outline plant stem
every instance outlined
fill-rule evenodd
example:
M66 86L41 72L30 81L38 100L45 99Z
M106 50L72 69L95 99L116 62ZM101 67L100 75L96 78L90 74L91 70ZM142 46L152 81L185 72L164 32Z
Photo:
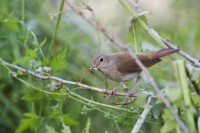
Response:
M58 28L60 23L62 12L64 5L64 1L66 0L62 0L59 10L59 14L56 22L56 26L55 26L52 39L50 44L49 51L50 55L51 55L54 42L55 42L55 39L57 35Z
M25 15L25 4L24 0L22 0L21 3L21 20L24 25ZM23 26L22 26L23 28L25 27Z
M184 102L185 107L186 119L188 121L186 121L189 126L191 132L194 133L196 132L194 118L194 113L195 113L192 105L191 100L190 94L187 81L187 77L186 75L184 61L182 60L177 60L179 61L175 61L174 66L175 64L176 74L177 78L179 87L182 91Z
M96 106L105 108L115 110L121 111L133 114L137 114L138 112L133 111L126 109L114 106L101 103L90 100L75 93L68 90L67 89L67 93L56 92L52 92L40 89L41 88L36 87L28 82L27 82L24 80L18 77L14 77L26 85L41 92L52 95L67 96L72 99L79 102L80 103L84 104L88 106L93 106L91 105L95 106L94 105Z

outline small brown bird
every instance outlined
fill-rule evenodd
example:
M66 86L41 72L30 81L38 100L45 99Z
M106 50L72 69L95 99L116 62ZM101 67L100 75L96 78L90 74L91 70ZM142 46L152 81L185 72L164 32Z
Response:
M137 64L133 58L126 52L119 52L121 53L107 54L101 54L97 56L93 59L93 65L90 69L90 70L92 73L96 70L98 70L102 73L109 79L119 82L123 82L131 80L137 78L139 74L140 74L142 70L141 69ZM168 48L166 49L162 49L154 53L148 54L142 53L138 53L137 56L142 63L144 64L144 66L148 68L155 64L156 64L161 61L161 57L169 55L178 51L180 50L178 49Z

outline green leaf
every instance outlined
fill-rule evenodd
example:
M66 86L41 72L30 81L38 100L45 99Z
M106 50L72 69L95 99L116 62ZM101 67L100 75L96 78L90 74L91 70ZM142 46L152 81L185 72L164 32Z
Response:
M55 129L47 125L45 126L46 130L46 133L59 133L55 131Z
M72 126L77 125L78 125L78 123L72 119L70 118L69 117L69 116L65 114L65 115L62 116L63 122L67 125L74 125Z
M27 51L27 55L18 60L15 61L14 64L17 64L26 62L32 59L37 58L37 54L34 50L28 49Z
M37 54L34 50L28 49L27 52L30 57L35 58L37 57Z
M42 100L40 99L44 98L45 95L43 95L45 94L36 90L26 90L28 91L24 91L24 94L22 98L24 100L31 102L38 100Z
M42 65L44 66L48 66L50 64L50 60L48 58L44 57L43 60Z
M43 47L43 46L46 42L47 38L45 36L45 38L40 44L40 48Z
M52 113L47 117L50 118L58 118L58 117L60 113L60 111L58 110L53 110Z
M32 59L33 58L29 56L25 56L20 59L15 61L14 64L18 64L22 63L27 62L27 61Z
M83 133L89 133L89 131L91 124L91 119L89 117L86 124L86 126L82 132Z
M32 34L34 38L33 43L33 45L38 46L39 46L39 43L37 38L35 34L33 34L35 33L31 31L31 35Z
M39 42L35 34L33 34L35 33L31 31L31 33L33 36L34 37L33 44L34 45L38 48L36 49L39 50L39 51L43 58L44 58L44 56L43 52L41 48L46 42L46 37L39 45Z
M71 131L68 125L67 127L64 123L63 125L63 130L62 128L61 133L71 133Z
M32 113L26 113L25 112L24 117L25 118L21 119L20 124L16 130L15 133L21 133L26 130L28 129L32 129L34 127L39 127L39 125L37 124L39 124L41 120L40 117L39 118L36 114Z
M54 57L51 63L51 68L52 68L54 73L58 73L59 72L65 68L67 63L66 62L66 50L67 52L66 47L58 56Z
M135 44L134 39L135 35L133 30L136 30L134 28L134 25L132 25L133 27L130 28L132 29L130 29L128 34L128 38L127 42L129 47L131 47L132 50L137 51L138 49L137 48L137 44ZM136 41L136 40L135 39L135 41ZM135 46L135 47L134 48L134 46Z

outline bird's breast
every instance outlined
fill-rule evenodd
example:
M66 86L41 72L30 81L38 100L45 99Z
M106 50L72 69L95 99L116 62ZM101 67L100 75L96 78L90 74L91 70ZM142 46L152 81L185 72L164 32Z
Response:
M109 71L105 71L101 69L100 68L100 72L104 74L108 79L118 82L124 82L134 79L138 77L139 73L125 73L127 74L123 73L118 72L120 71L114 70L116 68L113 68L113 69Z
M128 73L124 74L119 74L120 76L118 78L118 82L125 82L131 80L132 80L138 77L139 73L131 73L127 74Z

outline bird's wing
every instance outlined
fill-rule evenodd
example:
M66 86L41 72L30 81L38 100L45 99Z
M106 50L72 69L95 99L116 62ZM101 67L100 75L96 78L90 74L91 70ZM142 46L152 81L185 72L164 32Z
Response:
M125 53L117 53L116 56L116 62L117 68L119 72L127 73L140 72L142 71L140 67L139 67L135 61L128 53L124 52ZM143 54L137 54L137 55L140 60L144 65L144 66L148 68L149 67L161 61L161 59L153 59L148 56L148 53L147 55Z

